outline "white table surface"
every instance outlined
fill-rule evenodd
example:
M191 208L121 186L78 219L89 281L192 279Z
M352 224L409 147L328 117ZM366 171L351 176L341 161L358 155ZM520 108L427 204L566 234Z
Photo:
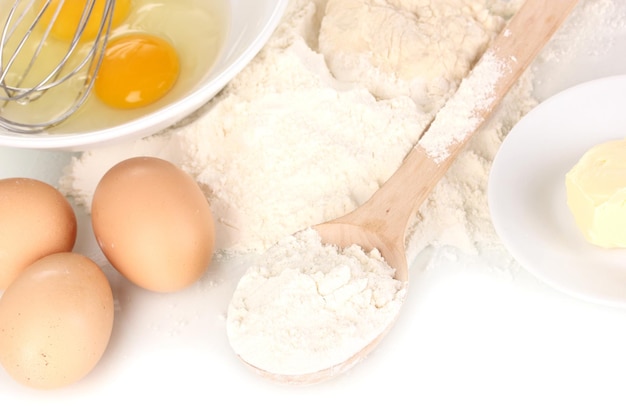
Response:
M158 415L301 415L524 416L626 416L626 311L592 304L556 292L512 263L511 271L497 270L492 254L464 255L449 247L423 253L411 268L411 283L408 299L396 326L373 354L347 374L320 385L298 387L277 385L250 372L233 355L225 335L225 311L237 281L246 265L245 260L213 264L211 276L184 292L160 296L135 289L110 274L118 303L115 330L108 350L97 368L84 380L68 388L47 392L22 388L0 370L0 416L43 415L93 416ZM538 95L545 97L580 82L609 75L626 73L626 28L616 27L609 45L601 36L577 47L576 57L543 66ZM0 177L23 175L49 180L55 178L69 155L56 153L0 149ZM88 254L96 250L85 226L78 244ZM608 45L596 54L598 44Z

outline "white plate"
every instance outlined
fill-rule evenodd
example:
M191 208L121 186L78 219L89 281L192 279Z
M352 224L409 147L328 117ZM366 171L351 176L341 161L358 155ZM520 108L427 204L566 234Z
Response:
M626 76L615 76L596 80L572 87L546 100L526 115L512 130L502 145L494 161L489 179L488 196L492 218L496 231L515 259L530 272L556 289L589 301L626 308L626 249L607 250L592 245L586 241L576 226L566 202L565 175L588 149L597 144L608 140L626 138Z

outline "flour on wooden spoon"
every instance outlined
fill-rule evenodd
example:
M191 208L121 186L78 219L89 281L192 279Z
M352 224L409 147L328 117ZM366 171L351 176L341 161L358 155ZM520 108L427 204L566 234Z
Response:
M376 250L366 254L357 244L343 249L321 243L320 236L312 229L307 229L283 239L264 254L261 260L248 270L241 279L228 309L227 332L232 349L247 363L265 372L285 377L316 373L347 362L388 328L397 316L406 294L406 283L393 279L394 271Z

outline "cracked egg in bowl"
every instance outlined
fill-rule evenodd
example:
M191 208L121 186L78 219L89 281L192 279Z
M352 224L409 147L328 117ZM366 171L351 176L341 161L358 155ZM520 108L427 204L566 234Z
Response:
M73 2L58 0L32 0L3 6L0 10L0 24L9 29L3 39L2 58L0 69L0 146L24 148L80 151L110 142L147 136L165 128L189 115L209 101L252 60L270 37L283 15L288 0L115 0L88 0ZM110 25L108 37L104 38L103 20ZM90 14L84 13L85 5L93 4ZM32 31L28 29L34 22L38 22Z

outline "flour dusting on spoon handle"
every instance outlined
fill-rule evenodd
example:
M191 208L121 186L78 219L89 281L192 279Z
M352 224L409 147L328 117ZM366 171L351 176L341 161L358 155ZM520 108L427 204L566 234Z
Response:
M468 77L464 79L455 94L438 113L436 118L421 139L417 147L436 163L441 163L449 158L453 159L471 137L480 127L529 65L576 5L579 0L557 0L553 1L527 0L488 50L474 67Z

